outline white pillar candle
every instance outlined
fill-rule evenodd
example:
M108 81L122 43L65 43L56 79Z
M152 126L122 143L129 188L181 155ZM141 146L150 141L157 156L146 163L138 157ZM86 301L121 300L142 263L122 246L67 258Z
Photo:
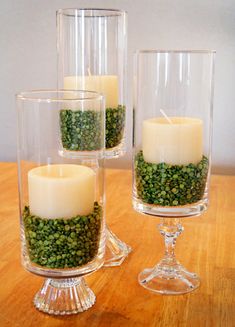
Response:
M203 125L202 120L194 118L174 117L169 117L171 123L163 117L162 117L148 119L143 121L142 136L142 145L144 160L150 163L155 163L157 164L163 162L173 165L186 165L190 163L197 164L202 159L203 151Z
M80 90L84 90L95 91L101 93L105 96L106 108L116 108L118 105L118 80L117 76L113 75L88 75L86 76L66 76L64 79L64 89Z
M91 168L79 165L69 164L57 164L53 165L42 166L32 169L28 173L29 205L31 214L50 219L61 218L70 218L79 215L86 215L92 212L94 207L95 193L95 173Z

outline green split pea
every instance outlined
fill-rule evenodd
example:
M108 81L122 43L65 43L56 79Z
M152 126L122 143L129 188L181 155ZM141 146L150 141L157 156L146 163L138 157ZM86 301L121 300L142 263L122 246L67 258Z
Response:
M64 109L60 111L60 125L62 145L65 149L75 151L94 151L102 148L102 117L100 112L93 110L88 110L84 111L78 110ZM106 144L106 148L112 148L120 144L124 134L125 116L125 106L120 105L116 108L106 108Z
M64 109L60 111L60 120L61 138L64 149L75 151L79 150L82 151L91 151L98 150L102 148L102 116L100 112L89 110L84 111L78 110L74 111L69 109Z
M208 159L204 156L198 164L178 165L171 165L164 163L155 164L146 162L144 159L142 150L135 155L135 174L137 194L143 202L163 206L179 206L194 203L202 199L203 197L206 185L209 165Z
M99 245L102 216L102 207L95 201L93 213L85 216L76 216L69 219L47 219L32 215L28 206L25 207L23 213L23 221L27 246L29 257L32 262L40 266L51 268L75 268L86 264L94 259L98 251Z
M112 148L118 146L121 142L124 134L125 118L125 106L120 105L116 108L106 108L106 147L107 149Z

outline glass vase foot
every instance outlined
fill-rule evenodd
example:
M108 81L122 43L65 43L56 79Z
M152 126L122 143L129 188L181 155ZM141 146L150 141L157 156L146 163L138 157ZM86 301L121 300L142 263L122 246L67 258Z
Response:
M106 243L105 260L104 265L105 267L120 266L125 259L132 250L130 246L118 239L116 235L109 229L107 225L106 226Z
M67 279L46 279L42 287L35 296L34 300L34 304L37 309L48 314L55 315L65 315L76 314L87 310L94 305L96 298L93 292L87 285L84 278L69 278Z
M163 259L154 267L145 269L140 273L138 278L140 285L153 292L161 294L172 295L177 295L191 292L200 286L200 278L194 273L188 272L178 261L175 256L175 250L174 252L177 237L183 232L183 227L179 218L162 218L160 223L158 227L161 234L164 238L165 246L165 253Z
M146 269L141 272L138 279L141 286L153 292L168 295L177 295L187 293L192 291L199 287L200 283L199 277L194 273L189 272L182 266L178 263L172 266L165 264L163 259L160 263L153 268Z

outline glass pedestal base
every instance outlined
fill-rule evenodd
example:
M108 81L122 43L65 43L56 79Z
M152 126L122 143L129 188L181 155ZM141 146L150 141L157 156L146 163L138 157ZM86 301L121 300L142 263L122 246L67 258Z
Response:
M177 295L187 293L192 291L199 287L200 283L199 277L194 273L189 272L182 266L177 262L173 265L170 266L164 262L165 260L164 258L160 263L153 268L148 268L144 270L139 274L138 278L140 285L149 290L156 293L168 295Z
M162 218L161 222L158 226L161 234L164 238L165 246L165 253L163 259L154 267L145 269L140 273L138 278L140 285L149 290L156 293L160 294L173 295L177 295L187 293L192 291L199 287L200 283L199 277L194 273L188 272L178 261L175 256L175 246L177 237L182 233L183 227L179 218Z
M107 267L118 266L122 264L122 263L128 255L132 250L130 246L118 239L116 235L109 229L107 225L106 226L106 244L105 259L104 266Z
M84 278L79 278L57 279L46 279L42 287L35 296L34 300L34 304L37 309L48 314L55 315L65 315L76 314L87 310L94 305L96 298L94 294L90 288L86 285Z

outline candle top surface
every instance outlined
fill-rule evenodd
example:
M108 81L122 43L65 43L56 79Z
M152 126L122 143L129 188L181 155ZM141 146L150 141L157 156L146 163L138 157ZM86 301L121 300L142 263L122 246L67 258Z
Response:
M81 178L95 175L94 171L90 168L85 166L72 164L54 164L50 165L47 165L34 168L29 171L29 176L31 176L48 179L62 179Z
M101 74L88 74L84 75L71 75L65 76L65 79L77 79L79 80L83 78L108 78L112 79L113 78L117 79L118 77L117 75Z
M153 117L155 118L151 118L144 121L151 124L157 124L170 125L168 126L175 125L185 125L198 124L202 124L202 120L197 118L183 117L167 117L169 118L169 122L165 117Z

